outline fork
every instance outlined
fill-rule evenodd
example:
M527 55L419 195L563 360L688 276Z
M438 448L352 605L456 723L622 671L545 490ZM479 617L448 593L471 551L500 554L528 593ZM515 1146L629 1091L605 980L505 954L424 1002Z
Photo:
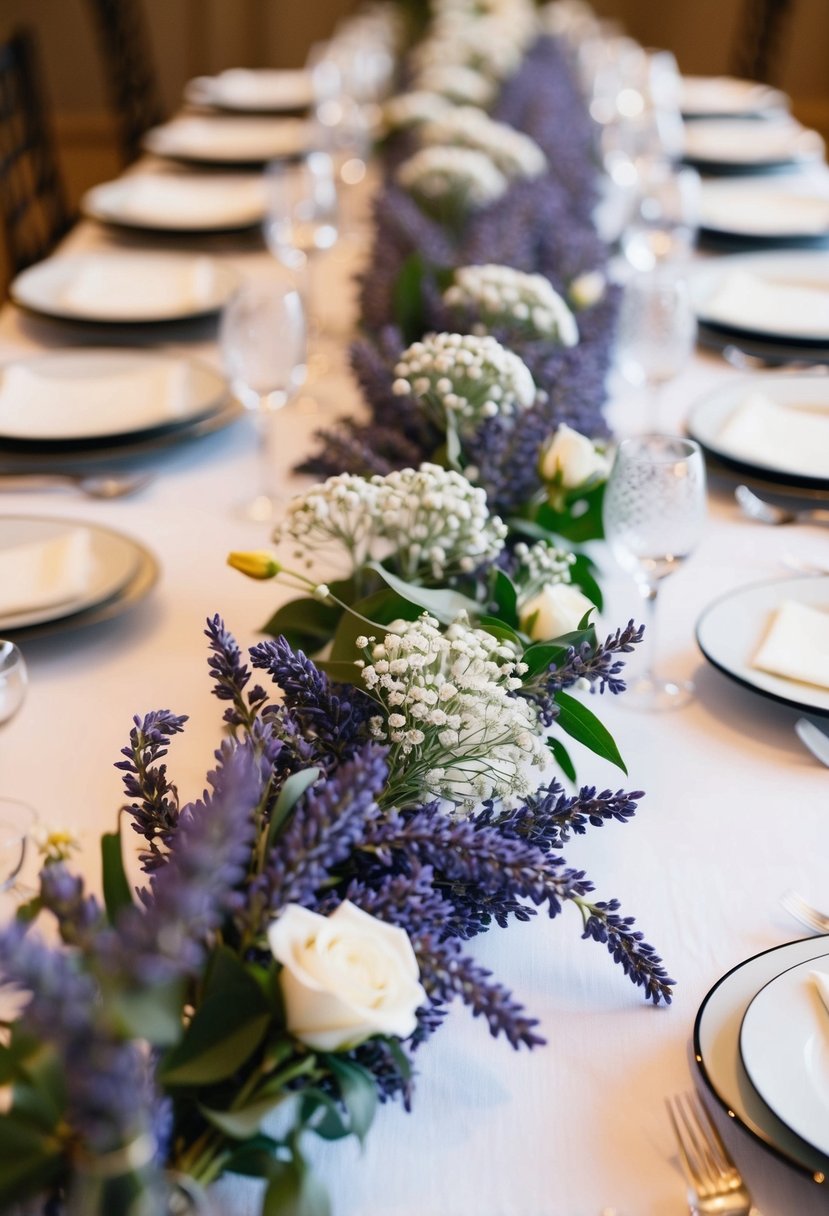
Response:
M799 739L811 754L821 763L829 768L829 735L814 723L805 717L800 717L795 724L795 731Z
M689 1212L696 1216L748 1216L752 1209L751 1198L740 1174L729 1155L711 1118L700 1100L694 1095L686 1093L665 1101L676 1139L681 1167L688 1186Z
M735 488L735 497L743 513L756 522L773 525L780 525L798 522L807 523L829 524L829 508L810 508L790 510L768 502L757 495L742 483Z
M153 475L149 473L121 474L79 474L60 472L30 472L18 474L10 473L0 473L0 492L57 488L76 489L88 497L106 500L129 496L143 489L152 479Z
M813 932L819 934L829 934L829 917L808 903L800 894L793 890L787 890L781 898L781 905L793 918Z

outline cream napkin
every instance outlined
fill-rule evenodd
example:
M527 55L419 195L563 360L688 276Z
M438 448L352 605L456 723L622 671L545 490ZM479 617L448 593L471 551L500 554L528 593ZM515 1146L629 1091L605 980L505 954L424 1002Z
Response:
M829 611L822 611L797 601L785 600L778 609L768 632L752 662L752 667L786 678L829 689Z
M821 233L829 229L829 200L812 195L800 195L779 190L756 188L710 186L704 183L701 197L700 220L702 226L718 230L763 235L783 234L788 235Z
M776 333L807 337L829 337L829 287L766 279L741 269L726 274L710 297L701 305L700 314L703 319L751 330L755 329Z
M133 361L122 370L115 370L103 361L97 374L92 371L76 376L44 372L31 364L10 365L0 375L0 434L17 438L68 439L139 430L174 421L184 415L189 399L190 368L184 360Z
M92 567L91 537L87 529L77 528L46 540L15 545L0 550L0 615L4 616L71 602L83 595L89 584Z
M197 223L206 225L233 222L255 224L263 218L267 206L264 183L258 178L171 176L145 174L128 177L95 189L102 209L115 217L163 225Z
M780 405L760 392L753 392L744 399L731 414L717 437L721 448L744 460L785 469L806 476L829 478L829 411Z
M176 316L186 309L204 307L211 298L214 284L214 270L212 262L207 257L161 262L137 257L125 258L103 255L99 258L86 260L61 292L61 303L82 314L130 319Z
M812 152L812 146L819 147L818 138L793 120L770 121L719 120L712 119L686 123L684 131L686 156L702 160L715 160L746 164L764 161L791 160Z
M211 92L217 101L248 108L298 108L311 105L314 98L311 74L304 70L230 69L222 72L211 81Z

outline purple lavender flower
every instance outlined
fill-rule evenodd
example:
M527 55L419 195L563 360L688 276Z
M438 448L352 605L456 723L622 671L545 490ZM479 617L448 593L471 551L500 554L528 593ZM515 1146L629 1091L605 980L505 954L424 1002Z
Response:
M136 800L126 806L126 810L133 820L132 828L149 842L150 849L141 854L142 868L149 873L159 864L164 855L158 843L167 846L175 830L179 813L177 789L168 782L166 765L157 763L166 755L172 736L183 731L187 717L174 714L167 710L152 712L143 718L135 716L129 744L121 753L127 758L114 766L124 772L123 783L127 797Z

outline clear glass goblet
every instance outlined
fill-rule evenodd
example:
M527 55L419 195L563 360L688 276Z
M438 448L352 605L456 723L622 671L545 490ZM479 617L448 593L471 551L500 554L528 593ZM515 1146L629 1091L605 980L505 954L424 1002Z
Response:
M618 565L632 575L649 610L646 631L644 674L630 684L621 702L631 707L650 711L678 707L688 702L694 691L691 683L657 677L654 670L657 597L661 581L677 570L697 545L702 532L706 506L706 481L704 461L699 446L693 441L665 435L649 434L623 441L618 448L604 496L603 515L605 536Z
M299 292L292 282L286 280L250 282L242 286L225 307L220 326L220 347L224 368L232 389L241 403L254 413L258 429L259 491L243 508L246 518L265 522L273 518L285 496L280 487L281 468L278 453L279 433L278 416L297 394L306 378L306 331L304 310Z
M701 181L698 173L690 167L678 168L662 156L636 157L636 202L620 241L627 261L638 271L651 271L663 264L687 261L695 244L699 223Z
M0 892L5 893L13 888L22 870L26 857L29 838L36 821L36 813L30 805L20 800L0 795Z
M19 648L10 640L0 639L0 724L9 721L19 710L25 697L28 681L28 674L24 658Z
M661 393L665 385L678 375L689 359L695 345L697 326L687 281L669 269L663 268L636 275L626 285L620 312L616 347L619 366L624 376L634 385L649 389L648 420L644 429L651 431L659 428Z

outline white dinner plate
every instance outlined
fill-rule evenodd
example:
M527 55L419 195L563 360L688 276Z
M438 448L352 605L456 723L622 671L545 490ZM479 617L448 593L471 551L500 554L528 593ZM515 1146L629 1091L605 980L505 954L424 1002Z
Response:
M16 304L37 313L59 319L111 324L142 324L204 317L219 311L238 287L240 277L230 266L206 256L149 252L107 252L52 256L26 269L13 280L10 289L11 297Z
M745 335L803 346L826 346L829 342L829 252L802 251L735 254L703 262L694 268L689 279L692 303L699 322L722 332Z
M221 407L227 390L225 379L214 369L190 358L144 351L74 349L57 350L18 360L0 367L0 443L86 445L92 442L125 442L173 428L189 426Z
M65 618L98 606L114 597L125 588L138 571L144 550L127 536L96 524L41 516L0 516L0 550L26 544L37 544L69 534L81 528L89 534L91 562L88 578L83 592L61 603L0 615L0 635Z
M699 220L702 229L717 236L753 240L769 240L790 241L829 238L829 198L766 184L762 182L707 180L702 183Z
M177 232L219 232L243 230L260 225L268 208L264 183L259 176L172 174L167 175L143 173L127 176L95 186L82 197L82 208L85 214L101 222L145 230Z
M685 124L684 132L684 159L706 171L721 172L762 171L823 159L824 142L817 132L803 127L791 118L778 120L755 119L751 120L703 119Z
M315 130L312 124L301 119L285 118L251 118L189 115L177 118L164 125L151 129L144 138L144 147L151 153L195 164L237 166L262 165L274 159L299 157L313 148L315 140Z
M829 1157L829 1013L810 977L813 970L829 971L827 960L809 960L798 964L774 978L759 991L746 1010L740 1033L740 1051L744 1067L754 1087L777 1116L801 1138Z
M742 117L758 116L771 111L788 109L788 99L784 93L763 83L726 76L682 76L680 90L680 109L685 118Z
M829 577L804 576L754 584L736 589L717 600L704 611L697 624L695 638L705 658L726 676L751 691L801 711L829 714L829 689L774 675L753 667L752 662L777 610L786 599L829 612Z
M306 70L252 69L229 69L214 76L202 76L189 81L184 90L185 101L195 105L207 105L237 113L278 113L302 111L310 108L314 102L313 76Z
M707 395L694 406L687 421L688 434L719 461L747 477L760 477L768 481L778 481L787 486L829 491L829 377L801 374L759 373L736 381L731 381ZM751 446L754 436L746 435L741 447L739 436L729 437L726 427L755 393L779 406L790 410L795 421L805 415L818 421L814 425L814 444L799 456L795 450L787 452L784 441L766 454L761 446Z
M693 1038L694 1054L703 1082L724 1110L752 1136L790 1165L821 1182L829 1173L829 1159L799 1137L777 1117L755 1090L745 1071L739 1051L740 1028L746 1009L759 990L776 976L791 967L809 960L826 956L827 938L808 938L766 951L741 963L722 977L706 996L697 1014Z

